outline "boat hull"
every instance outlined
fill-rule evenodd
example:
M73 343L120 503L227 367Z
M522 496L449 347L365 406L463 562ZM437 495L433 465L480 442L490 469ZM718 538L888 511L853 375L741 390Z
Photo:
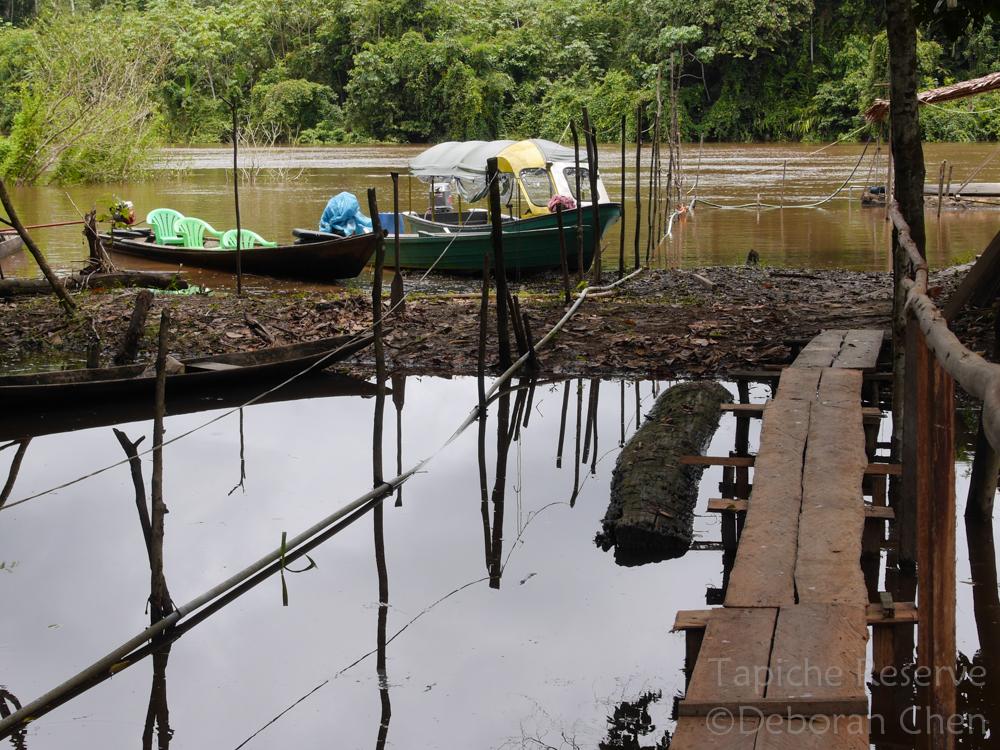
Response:
M311 367L318 371L347 357L373 343L373 336L341 336L285 346L182 360L186 372L166 376L166 391L169 396L187 394L203 395L217 389L228 389L237 384L252 383L265 388ZM104 399L154 398L155 377L139 377L147 368L146 363L119 367L53 371L0 376L0 397L3 403L20 410L60 403L94 402Z
M19 235L8 233L0 233L0 257L4 257L15 253L23 248L23 241Z
M319 242L244 249L240 251L241 272L258 275L318 282L329 282L357 277L369 262L375 250L375 239L372 233L345 237L335 237ZM114 243L115 252L165 263L236 272L237 250L216 248L190 248L160 245L137 238L120 238L116 235ZM111 248L105 236L105 247Z
M455 272L478 272L482 270L484 254L489 253L493 270L497 267L490 233L477 227L475 231L421 231L415 234L400 235L400 264L402 268L435 270ZM534 273L561 267L559 231L553 214L552 226L544 226L533 219L503 226L503 250L507 274ZM567 264L570 271L577 271L579 264L576 222L567 220L564 224L564 234L567 251ZM594 237L593 226L585 210L583 229L583 268L588 270L594 258ZM386 238L386 267L395 265L395 237L391 235ZM609 215L609 224L620 216L620 206L613 204L617 210Z
M410 232L452 233L462 229L465 225L458 226L458 213L437 214L434 220L407 212L403 217ZM519 228L523 230L550 229L559 227L557 213L547 213L515 219L504 217L503 229L504 233L513 232ZM603 237L609 227L620 220L622 207L620 203L599 203L600 236ZM485 212L476 212L474 223L469 225L476 231L489 231ZM563 224L568 227L576 222L575 210L563 211ZM592 223L592 210L590 206L584 206L582 210L584 223ZM462 217L468 217L470 212L465 212Z

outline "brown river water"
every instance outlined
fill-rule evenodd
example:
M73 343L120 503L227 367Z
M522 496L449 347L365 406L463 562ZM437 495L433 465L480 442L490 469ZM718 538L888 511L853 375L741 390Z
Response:
M700 203L649 256L654 267L729 265L743 261L754 248L769 267L887 269L887 225L883 211L861 207L858 198L864 186L884 181L886 166L884 147L875 171L875 142L860 161L865 144L727 144L685 145L682 156L686 202L695 197L725 207L760 203L785 206L784 210L715 208ZM376 188L381 212L392 211L392 171L400 172L400 209L426 207L420 182L406 178L407 164L424 146L379 146L277 149L241 155L241 166L261 169L255 184L240 184L241 224L270 240L289 241L294 227L315 228L328 199L342 190L354 193L367 214L367 189ZM72 220L113 194L133 202L139 221L154 207L169 207L204 219L221 231L235 226L231 150L224 147L168 147L155 179L140 183L65 188L48 186L11 190L23 221L28 225ZM945 266L981 251L1000 227L1000 209L980 209L927 212L927 254L932 267ZM960 184L995 148L990 144L926 144L927 182L935 182L942 159L954 166L953 184ZM626 147L625 220L605 234L604 268L617 267L622 229L625 233L626 265L633 265L635 242L635 145ZM34 234L54 267L64 271L79 267L86 253L80 226L36 230ZM622 199L621 147L607 144L600 151L601 172L612 199ZM649 144L644 145L639 259L645 264L648 242ZM1 262L5 275L37 277L38 268L20 253ZM219 288L232 285L230 277L190 270L200 281ZM1000 182L1000 160L988 164L974 179L978 182ZM251 279L252 289L303 288L304 284ZM124 267L158 267L137 259L117 258ZM847 183L834 199L815 207L801 208L829 197Z
M304 558L289 564L283 580L275 575L189 629L164 653L118 665L114 676L32 722L23 734L0 740L0 748L314 748L593 748L619 740L607 718L647 696L650 727L633 747L653 747L672 726L671 703L684 688L684 636L670 631L677 610L701 609L724 581L723 552L708 547L665 562L625 568L596 546L617 456L668 383L614 379L542 383L491 405L482 444L475 425L444 446L478 399L474 378L412 377L391 381L382 444L386 477L433 457L377 515L369 512L309 553L315 568ZM111 424L148 447L152 426L144 409L82 404L71 413L46 409L22 422L0 416L0 599L0 697L10 708L34 700L144 630L150 573L130 474ZM373 475L373 384L369 381L324 383L291 389L277 401L232 409L250 398L233 392L168 406L163 488L166 503L164 573L176 605L191 601L329 514L368 491ZM698 197L719 204L780 201L781 163L787 159L785 211L725 210L701 206L675 232L659 263L692 266L740 262L751 246L773 267L885 268L884 213L838 199L815 209L787 207L823 199L847 179L862 150L854 144L829 147L791 145L706 145L698 178ZM402 171L418 146L286 150L270 158L281 170L308 169L298 180L240 186L244 223L266 237L287 237L291 227L314 226L330 194L378 188L380 205L391 206L390 170ZM63 220L112 192L134 202L140 217L155 206L170 206L224 228L233 223L226 149L171 149L169 161L191 167L136 186L19 189L13 194L27 224ZM970 548L996 565L992 540L968 539L958 519L958 650L977 665L1000 664L993 612L1000 607L988 569L970 567ZM928 216L929 255L936 267L981 250L996 232L1000 212L976 209ZM710 466L703 475L693 524L697 542L719 542L719 520L704 508L719 493L722 469ZM78 226L37 232L55 267L76 268L85 253ZM928 145L928 164L946 159L965 175L990 153L992 145ZM963 682L961 709L1000 723L995 676L985 690ZM967 493L972 433L961 419L955 480L959 509ZM726 414L706 453L725 456L735 446L735 417ZM610 193L620 191L614 146L601 152ZM993 747L977 718L962 747ZM887 715L894 748L912 746L897 717ZM23 256L4 260L4 273L35 275ZM291 289L298 285L255 279L252 290ZM232 279L205 273L199 280L225 289ZM686 170L694 174L698 148L686 147ZM752 385L751 400L762 403L771 391ZM147 454L141 466L147 487L153 470ZM751 422L750 451L757 451L758 425ZM990 166L976 179L1000 182ZM617 262L614 234L605 264ZM888 441L888 419L878 440Z

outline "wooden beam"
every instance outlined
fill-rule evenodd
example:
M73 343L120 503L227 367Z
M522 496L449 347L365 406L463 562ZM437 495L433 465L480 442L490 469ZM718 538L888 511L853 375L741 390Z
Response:
M728 457L708 456L682 456L679 462L683 465L710 466L753 467L755 461L754 457L748 457L732 456Z
M890 618L886 616L880 603L869 603L866 608L866 619L868 625L911 625L918 622L918 611L916 605L912 602L894 602L894 616ZM671 632L702 628L706 627L713 609L701 609L699 610L681 610L677 612Z

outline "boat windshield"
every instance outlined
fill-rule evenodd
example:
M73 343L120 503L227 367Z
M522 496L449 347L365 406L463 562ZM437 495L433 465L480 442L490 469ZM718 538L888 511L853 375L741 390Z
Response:
M589 170L585 167L579 168L580 176L580 181L582 196L576 195L576 179L577 167L568 167L564 170L564 174L569 186L571 192L574 198L579 201L591 201L591 196L589 178Z
M523 168L519 173L519 178L529 200L533 205L543 207L547 206L554 192L552 182L548 171L545 167Z

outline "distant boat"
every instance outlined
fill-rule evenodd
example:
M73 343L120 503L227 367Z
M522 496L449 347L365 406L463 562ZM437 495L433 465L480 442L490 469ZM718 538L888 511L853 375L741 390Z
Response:
M462 210L462 200L471 205L487 197L486 162L488 158L497 158L505 226L519 225L529 229L556 227L556 215L547 208L553 196L569 197L582 206L584 215L591 211L589 172L586 163L586 149L582 150L580 163L575 162L575 150L542 138L515 142L508 140L493 141L447 142L432 147L409 162L409 173L428 185L433 206L422 212L406 212L402 215L410 231L449 232L460 226L488 226L488 212L484 209ZM611 201L598 175L597 186L601 236L621 215L621 204ZM575 210L563 210L566 225L575 222ZM454 187L460 201L457 211L451 193ZM576 194L577 169L580 177L581 195Z
M235 385L250 383L260 386L261 390L314 365L316 373L373 343L373 336L355 336L345 335L297 344L181 360L185 371L167 376L166 389L169 395L191 394L208 395L214 389L228 390ZM147 369L147 363L117 367L50 371L0 376L0 399L10 410L32 408L37 405L49 406L58 403L94 402L101 399L116 400L141 397L153 399L156 377L140 377Z
M23 248L23 241L18 234L11 232L2 232L0 235L0 258L15 253Z
M240 264L242 272L278 278L286 278L314 282L329 282L358 277L375 252L375 234L367 233L344 237L325 233L321 240L268 247L257 246L241 250ZM236 250L216 247L185 247L155 244L152 237L133 232L115 232L114 252L166 263L236 272ZM105 246L109 247L108 235L101 235Z

